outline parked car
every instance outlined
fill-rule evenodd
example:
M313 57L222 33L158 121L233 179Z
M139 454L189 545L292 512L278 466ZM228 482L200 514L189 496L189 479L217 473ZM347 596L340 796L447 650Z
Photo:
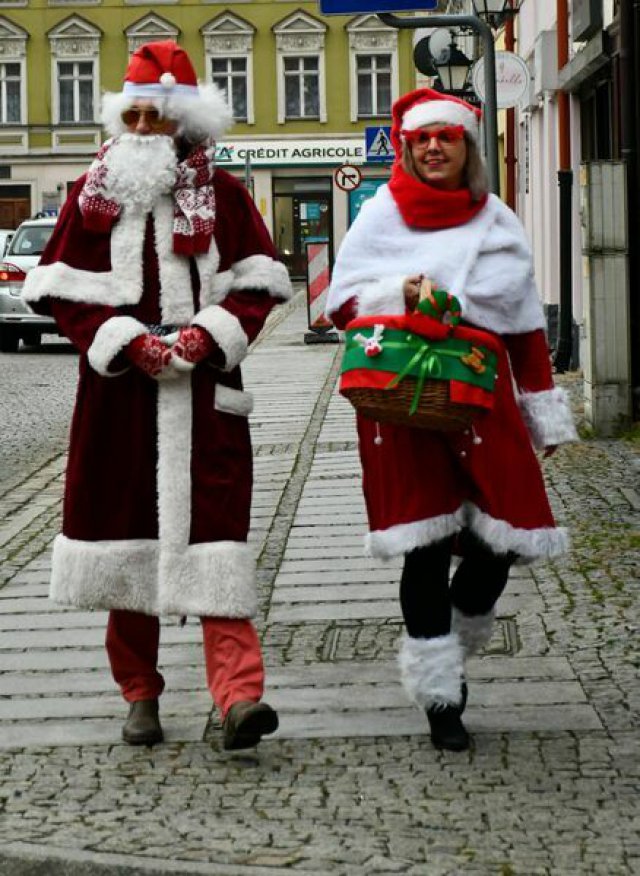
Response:
M56 216L23 221L15 232L0 263L0 352L16 352L21 338L26 346L39 346L43 333L60 334L53 318L36 315L20 296L27 273L38 264L43 250L51 235L56 222Z

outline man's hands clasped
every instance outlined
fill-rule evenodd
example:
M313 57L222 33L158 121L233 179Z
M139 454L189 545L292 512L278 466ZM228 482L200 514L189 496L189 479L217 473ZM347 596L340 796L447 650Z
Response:
M197 364L207 358L214 351L215 343L208 332L198 326L182 327L178 332L163 338L150 333L137 337L126 346L125 352L129 361L145 374L156 380L163 380L175 378L181 373L192 370Z

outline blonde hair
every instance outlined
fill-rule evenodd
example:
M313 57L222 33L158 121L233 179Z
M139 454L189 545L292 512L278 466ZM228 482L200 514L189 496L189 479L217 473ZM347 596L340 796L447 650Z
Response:
M464 137L467 149L466 159L463 171L463 186L469 188L473 201L480 201L489 191L488 179L486 169L476 142L465 132ZM403 139L401 162L404 169L408 174L419 181L425 182L417 172L411 149L407 141Z

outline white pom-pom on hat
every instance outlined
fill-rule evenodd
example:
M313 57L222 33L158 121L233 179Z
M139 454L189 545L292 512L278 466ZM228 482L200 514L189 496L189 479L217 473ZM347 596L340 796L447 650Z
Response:
M164 88L169 89L173 87L176 83L176 78L172 73L168 72L164 72L160 77L159 82Z

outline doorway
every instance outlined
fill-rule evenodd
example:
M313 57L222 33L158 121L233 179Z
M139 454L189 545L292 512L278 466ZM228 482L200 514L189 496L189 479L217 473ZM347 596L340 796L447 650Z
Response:
M5 229L16 229L20 223L31 216L31 185L7 185L5 186L0 186L0 228Z
M303 179L289 178L277 178L273 179L274 227L275 243L279 256L289 271L291 277L295 279L305 279L307 266L306 243L328 242L330 262L333 254L332 227L333 223L332 212L331 179L320 177Z

